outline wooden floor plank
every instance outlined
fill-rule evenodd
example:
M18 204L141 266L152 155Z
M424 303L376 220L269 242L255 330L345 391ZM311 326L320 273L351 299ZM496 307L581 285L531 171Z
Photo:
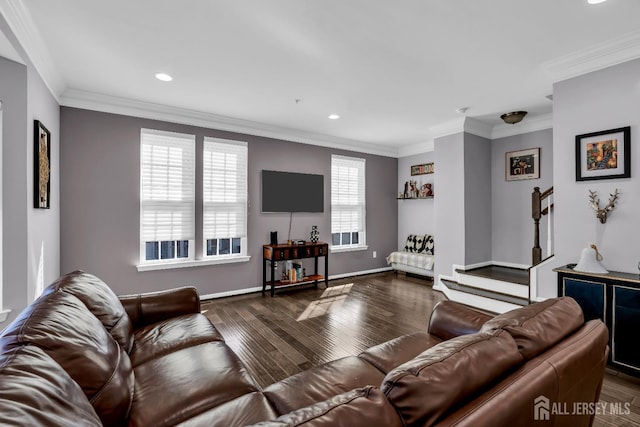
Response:
M370 347L401 335L426 330L429 317L436 303L447 298L442 293L431 290L432 281L391 273L382 273L331 281L328 290L323 287L285 290L279 290L273 298L267 295L253 294L203 301L202 308L262 388L294 374L326 362L350 355L356 355ZM608 413L595 416L594 427L640 427L640 378L635 378L607 368L601 394L601 401L613 404L628 405L630 413L617 415Z

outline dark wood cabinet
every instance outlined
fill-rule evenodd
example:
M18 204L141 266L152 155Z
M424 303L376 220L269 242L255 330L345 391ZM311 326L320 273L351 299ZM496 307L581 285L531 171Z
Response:
M328 244L323 242L311 243L313 242L306 242L303 244L290 245L286 244L273 244L263 245L263 284L262 293L264 293L268 284L270 287L270 294L274 297L275 287L280 286L313 283L317 286L318 281L324 281L328 287ZM314 258L314 274L300 278L296 281L284 280L277 280L275 276L275 262L304 259L307 258ZM324 257L324 276L318 274L318 257ZM267 280L267 271L268 267L270 271L270 276Z
M614 367L625 372L640 377L640 353L635 344L636 330L640 325L640 276L633 274L612 271L606 274L587 273L575 271L569 266L554 269L558 275L558 296L569 296L575 299L584 311L585 320L598 318L604 321L609 330L609 343L610 349L609 364Z

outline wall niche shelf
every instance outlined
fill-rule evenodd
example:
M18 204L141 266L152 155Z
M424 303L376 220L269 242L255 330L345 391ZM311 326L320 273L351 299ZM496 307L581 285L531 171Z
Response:
M435 197L433 196L427 196L425 197L397 197L397 200L417 200L432 199Z

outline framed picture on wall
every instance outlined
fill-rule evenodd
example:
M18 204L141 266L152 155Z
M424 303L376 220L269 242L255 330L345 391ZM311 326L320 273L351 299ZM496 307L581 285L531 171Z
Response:
M41 209L50 209L50 180L51 136L49 131L40 121L36 120L34 122L34 207Z
M430 174L434 173L434 163L429 163L425 164L417 165L412 165L411 168L411 174L412 176L425 174Z
M630 126L585 134L576 136L576 181L609 179L630 177Z
M532 148L528 149L509 152L506 153L505 170L506 181L536 179L540 178L540 148Z

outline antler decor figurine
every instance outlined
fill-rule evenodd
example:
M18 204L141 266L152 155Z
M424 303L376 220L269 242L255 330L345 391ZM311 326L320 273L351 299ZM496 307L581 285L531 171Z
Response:
M607 216L608 212L612 211L614 208L619 194L617 189L615 189L614 193L610 194L609 202L604 208L600 209L599 202L596 191L589 190L589 198L591 202L592 207L596 213L596 216L602 224L606 223Z

